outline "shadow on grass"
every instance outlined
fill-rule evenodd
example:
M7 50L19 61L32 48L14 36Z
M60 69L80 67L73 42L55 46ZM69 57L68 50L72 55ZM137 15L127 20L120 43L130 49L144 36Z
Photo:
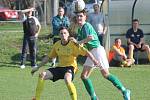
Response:
M0 62L0 67L18 67L19 63L15 62Z
M20 55L19 53L17 54L15 54L15 55L11 57L11 61L6 61L8 60L4 61L0 61L0 67L18 67L19 63L19 61L20 57L19 59Z
M11 60L9 63L8 61L2 62L0 60L0 67L19 67L20 65L20 63L21 53L16 53L18 54L14 54L11 58ZM30 57L28 53L27 55L26 66L31 66L30 63ZM37 61L41 61L41 57L37 57Z

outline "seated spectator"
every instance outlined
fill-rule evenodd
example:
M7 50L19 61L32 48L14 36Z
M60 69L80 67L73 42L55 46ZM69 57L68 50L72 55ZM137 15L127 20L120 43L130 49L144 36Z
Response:
M126 67L130 67L134 62L134 60L132 59L127 59L127 57L125 53L125 49L121 46L121 39L120 38L116 38L115 41L115 42L111 49L109 53L109 62L111 66L117 66Z
M149 62L150 60L150 50L149 45L145 44L144 39L144 37L143 30L139 28L139 20L138 19L134 19L132 22L132 28L128 29L128 30L126 34L127 42L129 49L129 58L132 59L133 59L133 52L136 51L147 51Z

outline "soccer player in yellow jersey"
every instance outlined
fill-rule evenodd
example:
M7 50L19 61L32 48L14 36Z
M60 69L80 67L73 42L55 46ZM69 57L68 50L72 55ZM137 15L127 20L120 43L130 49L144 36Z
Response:
M77 63L76 58L77 60L78 55L81 55L90 57L92 61L93 61L95 65L97 65L99 64L97 60L94 57L88 50L83 47L82 47L74 42L70 40L69 39L69 34L68 30L64 27L63 27L61 28L60 29L60 36L61 40L55 43L51 51L42 61L39 65L38 67L32 69L31 73L34 74L35 70L36 71L45 64L46 64L51 57L51 59L57 57L58 57L59 62L58 67L52 68L50 68L40 73L39 76L38 82L36 90L35 97L34 96L33 100L40 100L41 93L43 89L44 85L44 81L49 79L53 81L54 82L60 79L64 79L67 87L68 89L72 100L77 100L77 96L76 89L72 81L77 70Z
M128 59L125 53L125 49L121 46L121 39L120 38L116 38L115 41L115 42L112 47L109 53L109 61L110 65L113 64L116 66L118 66L118 65L123 67L127 67L131 66L134 62L134 58L132 61L132 59Z

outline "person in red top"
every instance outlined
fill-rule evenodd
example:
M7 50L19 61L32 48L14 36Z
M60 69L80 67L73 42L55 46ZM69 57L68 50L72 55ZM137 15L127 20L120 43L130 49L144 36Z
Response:
M121 45L121 39L120 38L116 38L115 41L114 46L113 44L112 48L109 53L109 61L110 65L116 65L114 66L118 65L123 67L127 67L131 66L134 62L134 58L132 61L132 59L128 59L126 53L125 55L125 50Z

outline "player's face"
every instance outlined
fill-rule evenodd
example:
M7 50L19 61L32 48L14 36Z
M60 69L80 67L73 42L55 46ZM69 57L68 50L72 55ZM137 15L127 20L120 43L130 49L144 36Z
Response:
M82 26L85 22L86 20L86 15L82 14L84 13L79 13L76 15L77 21L77 23Z
M60 37L62 41L68 41L69 33L67 29L63 29L61 30L60 31Z

